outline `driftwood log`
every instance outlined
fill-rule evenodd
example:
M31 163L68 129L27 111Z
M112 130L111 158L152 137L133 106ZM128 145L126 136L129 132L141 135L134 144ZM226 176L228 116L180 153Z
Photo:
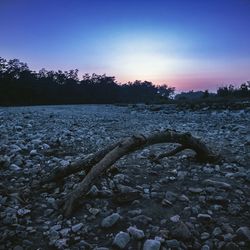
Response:
M117 160L126 155L137 150L154 144L171 143L181 144L170 152L161 154L155 159L160 159L164 157L171 156L186 149L190 149L196 152L196 157L199 161L212 162L219 158L203 143L199 139L194 137L189 133L182 133L171 130L166 130L166 131L155 133L147 136L139 135L132 136L110 146L96 153L69 165L64 168L57 168L52 172L50 176L43 180L42 184L52 181L58 181L71 174L84 170L86 173L85 177L71 193L67 194L61 202L64 214L66 217L70 216L77 200L82 196L86 195L90 188L94 183L97 177L98 177L113 165Z

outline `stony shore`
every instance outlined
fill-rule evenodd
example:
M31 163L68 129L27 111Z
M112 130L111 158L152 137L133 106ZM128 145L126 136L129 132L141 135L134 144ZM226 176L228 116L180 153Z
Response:
M99 105L73 105L71 106L48 106L0 108L0 249L94 249L98 250L113 249L141 249L145 250L184 249L200 249L204 250L215 249L250 249L250 109L232 111L226 110L200 110L196 111L178 110L171 106L158 109L149 108L143 105L125 106ZM195 162L192 151L185 151L175 156L163 159L158 164L150 162L149 155L164 152L174 145L156 145L126 156L117 162L113 169L98 179L93 185L88 196L81 199L77 210L70 219L64 218L57 202L77 184L84 176L84 172L68 177L63 185L54 187L51 192L39 192L33 188L40 179L49 174L54 167L67 165L86 155L93 153L119 139L138 133L146 134L166 129L189 132L203 140L214 152L221 154L223 158L222 162L213 164ZM116 198L118 194L127 195L131 190L141 194L129 203L119 203Z

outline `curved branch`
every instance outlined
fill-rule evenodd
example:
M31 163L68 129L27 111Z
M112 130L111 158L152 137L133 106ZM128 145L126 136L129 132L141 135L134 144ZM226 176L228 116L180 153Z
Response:
M148 136L139 135L130 137L124 140L107 153L96 165L91 168L89 172L86 176L77 186L75 190L74 190L66 196L63 203L64 205L64 215L68 217L72 212L75 203L78 198L86 194L90 187L94 183L95 179L99 176L110 167L118 160L125 155L135 151L142 148L155 144L164 143L177 143L181 144L184 148L188 148L194 150L200 160L207 161L213 161L217 159L217 156L213 153L198 139L192 136L188 133L179 133L172 130L168 130L163 132L159 132Z
M159 160L163 158L173 156L182 151L186 149L186 146L182 145L179 146L172 150L168 152L160 154L154 158L156 159L154 160Z
M82 194L86 194L90 186L99 175L111 166L119 159L123 156L130 152L132 152L141 147L146 141L145 137L143 136L133 136L127 139L126 139L118 145L112 150L108 153L107 153L105 157L92 168L83 180L83 181L79 183L74 191L67 195L65 199L64 214L67 218L71 213L75 202Z

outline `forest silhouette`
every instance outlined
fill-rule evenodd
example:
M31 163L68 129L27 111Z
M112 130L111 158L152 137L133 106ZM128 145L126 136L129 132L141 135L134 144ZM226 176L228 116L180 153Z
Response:
M138 80L124 84L119 84L113 76L93 74L91 75L87 74L83 75L80 81L77 69L66 71L48 71L44 68L37 72L30 70L27 64L19 61L18 59L7 60L0 57L0 105L31 105L54 104L105 104L118 103L161 102L171 97L175 89L166 85L156 86L151 82Z
M138 80L122 84L118 83L113 76L93 74L84 74L80 80L78 75L79 71L77 69L66 71L59 70L57 71L49 71L43 68L37 72L30 70L27 64L17 59L6 60L0 56L0 105L5 106L32 105L63 104L103 104L126 103L165 103L171 99L176 89L165 84L159 85L155 85L149 81L142 81ZM206 90L202 98L214 97L227 98L250 98L250 81L242 84L237 88L232 85L224 86L217 89L217 94L211 94ZM191 97L198 92L188 92Z

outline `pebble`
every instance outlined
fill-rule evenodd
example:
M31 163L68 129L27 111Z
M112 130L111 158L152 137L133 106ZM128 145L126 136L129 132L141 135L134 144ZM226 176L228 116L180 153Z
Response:
M64 228L60 230L60 235L61 233L62 237L66 237L70 235L69 234L71 230L70 228Z
M210 238L210 234L206 232L203 232L201 235L201 240L208 240L206 239Z
M180 220L180 215L175 215L171 217L170 216L170 221L174 222L175 223L179 222Z
M88 193L88 195L95 196L97 196L99 192L99 190L94 184L90 189Z
M11 164L9 168L11 168L9 169L13 171L17 171L21 170L21 168L15 164Z
M202 222L208 222L212 221L212 217L208 214L198 214L197 218Z
M240 250L241 249L237 244L233 242L230 242L226 244L223 249L226 250Z
M74 233L79 231L83 226L83 223L79 223L74 225L73 225L71 229Z
M90 208L89 211L91 214L96 215L100 212L100 209L94 208Z
M172 202L170 203L174 203L177 199L177 194L173 193L175 192L167 191L165 195L165 198L166 200Z
M213 236L216 237L222 234L222 231L220 227L215 227L212 233Z
M30 152L30 156L34 156L37 155L37 150L31 150Z
M67 243L68 239L62 238L64 239L59 239L55 241L54 245L59 249L65 249L63 248L67 247Z
M201 188L196 188L190 187L188 190L193 193L200 193L204 190Z
M23 250L23 247L19 245L18 245L14 247L13 250Z
M17 214L20 216L23 216L30 213L31 211L31 210L23 208L17 210Z
M201 248L201 250L210 250L210 247L207 245L203 245Z
M52 230L57 231L61 229L61 225L55 225L51 227L50 230Z

